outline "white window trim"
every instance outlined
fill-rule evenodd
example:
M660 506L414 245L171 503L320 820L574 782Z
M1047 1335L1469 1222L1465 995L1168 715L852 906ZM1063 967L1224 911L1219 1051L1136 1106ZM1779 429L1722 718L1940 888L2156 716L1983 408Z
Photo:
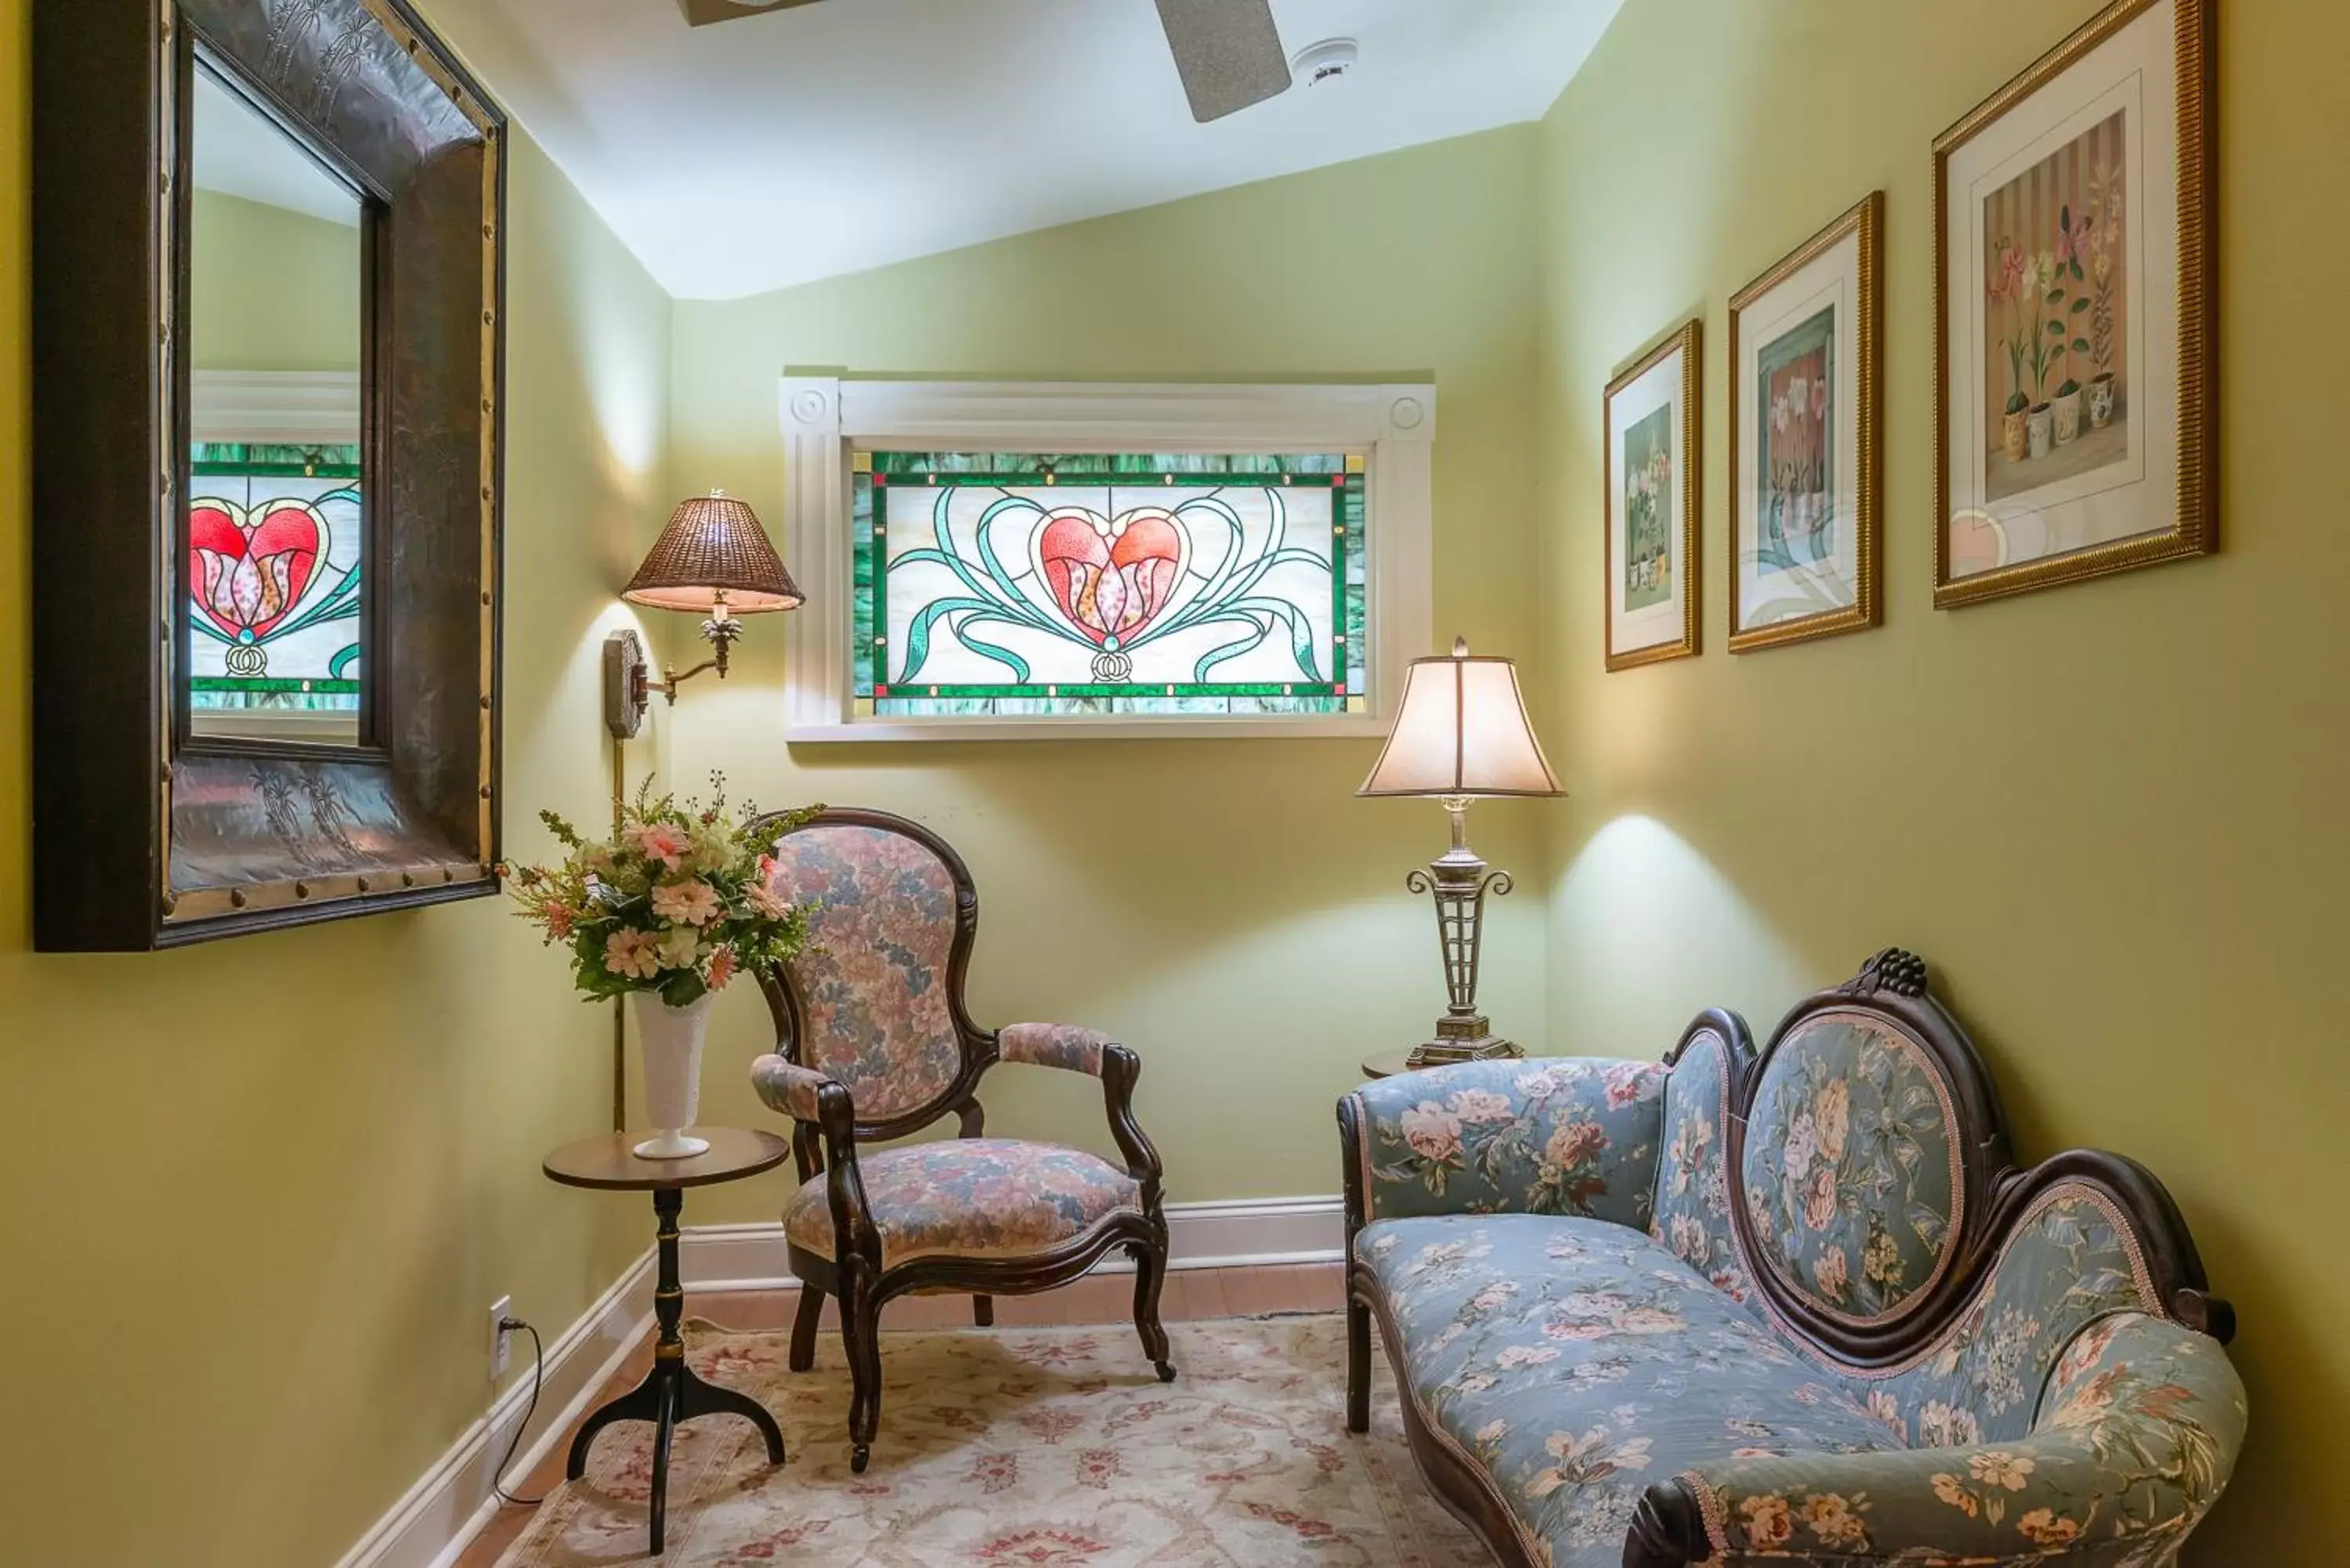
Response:
M1432 384L1218 385L889 380L787 372L780 388L785 454L784 537L795 576L809 598L786 619L785 737L795 742L1383 736L1388 729L1407 662L1428 652L1431 632L1432 452L1437 398ZM1095 714L1038 719L855 717L849 636L852 619L851 451L907 450L967 451L1361 452L1368 455L1367 712L1318 718L1247 715L1149 718Z
M357 372L221 371L193 370L190 439L198 442L312 446L357 443L363 438L360 378Z

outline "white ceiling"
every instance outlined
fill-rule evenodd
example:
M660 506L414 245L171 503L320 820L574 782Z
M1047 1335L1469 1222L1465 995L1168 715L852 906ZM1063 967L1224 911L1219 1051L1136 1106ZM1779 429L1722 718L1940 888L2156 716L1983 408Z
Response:
M1363 63L1347 78L1286 95L1205 127L1192 122L1151 0L831 0L700 29L686 26L676 0L435 0L430 7L515 113L674 296L738 296L1539 117L1585 60L1622 0L1274 0L1288 51L1336 35L1359 39Z
M361 205L358 193L323 168L315 158L242 99L200 71L196 74L193 99L192 177L197 189L214 191L354 227L360 222Z

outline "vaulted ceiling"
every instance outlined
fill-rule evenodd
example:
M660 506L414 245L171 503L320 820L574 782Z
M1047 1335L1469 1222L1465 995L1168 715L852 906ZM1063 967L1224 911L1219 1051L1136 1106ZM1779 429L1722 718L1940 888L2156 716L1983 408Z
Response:
M733 297L1539 117L1586 59L1621 0L1274 0L1284 46L1291 53L1334 36L1358 40L1362 63L1346 78L1289 93L1207 126L1192 121L1151 0L819 0L711 26L689 27L680 0L431 0L429 7L539 141L670 291L681 297Z

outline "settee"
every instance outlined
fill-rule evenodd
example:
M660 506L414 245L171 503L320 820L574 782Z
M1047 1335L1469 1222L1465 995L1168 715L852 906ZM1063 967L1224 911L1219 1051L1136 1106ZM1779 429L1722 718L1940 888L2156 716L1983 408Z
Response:
M2227 1483L2248 1422L2244 1389L2225 1354L2234 1314L2208 1286L2185 1222L2158 1179L2126 1158L2080 1150L2019 1170L1994 1088L1964 1031L1929 992L1924 961L1888 949L1848 983L1800 1002L1758 1054L1736 1015L1704 1012L1663 1062L1560 1059L1459 1064L1369 1084L1339 1104L1348 1228L1349 1425L1366 1428L1374 1321L1399 1386L1409 1442L1433 1491L1511 1568L1666 1568L1687 1563L2168 1565Z

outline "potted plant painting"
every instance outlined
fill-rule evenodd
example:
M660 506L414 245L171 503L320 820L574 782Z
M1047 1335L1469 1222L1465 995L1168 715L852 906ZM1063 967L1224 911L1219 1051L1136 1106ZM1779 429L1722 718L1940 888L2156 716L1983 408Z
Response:
M726 811L722 780L712 776L716 797L709 806L653 795L649 779L608 840L593 842L552 811L540 817L568 854L560 867L505 867L520 916L569 949L576 986L588 1002L629 995L639 1022L647 1115L658 1133L633 1149L641 1158L682 1158L706 1151L707 1142L687 1135L698 1113L700 1069L711 1003L743 970L786 961L806 948L808 914L773 890L772 841L822 807L769 819L756 830L739 825Z
M2002 448L2010 462L2023 462L2028 452L2028 417L2033 400L2025 391L2026 364L2037 332L2035 311L2022 310L2033 265L2022 248L2006 237L1996 244L1985 287L1993 306L2004 308L2007 332L1998 342L2006 351L2010 368L2010 393L2004 406L2002 428Z
M2045 299L2051 313L2047 330L2057 345L2064 374L2054 402L2054 435L2056 445L2069 445L2079 434L2082 410L2080 383L2074 379L2074 354L2089 355L2093 345L2082 335L2086 324L2079 319L2094 308L2093 296L2074 290L2087 280L2081 255L2089 246L2094 222L2086 217L2077 229L2070 203L2060 207L2057 244L2052 259L2054 265L2054 283Z
M2093 288L2089 316L2089 356L2095 371L2086 388L2086 411L2092 430L2103 430L2110 424L2116 410L2116 378L2113 366L2116 337L2116 286L2117 280L2116 241L2121 231L2122 182L2116 171L2101 163L2093 173L2091 187L2092 213L2088 225L2089 280Z

